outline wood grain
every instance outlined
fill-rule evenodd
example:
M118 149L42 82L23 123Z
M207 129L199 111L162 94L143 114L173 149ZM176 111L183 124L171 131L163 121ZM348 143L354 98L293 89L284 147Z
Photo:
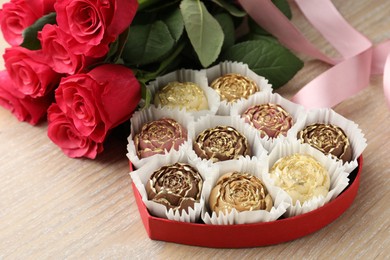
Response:
M126 135L111 136L105 147L105 151L96 161L68 159L47 137L47 123L34 127L17 121L7 110L0 108L0 258L11 259L81 258L174 259L235 258L284 259L350 258L357 259L384 259L390 257L390 149L388 144L390 137L390 115L383 96L382 76L374 76L369 87L335 108L337 112L358 123L365 133L369 144L364 153L364 166L359 193L353 204L339 219L317 232L300 239L273 246L245 249L219 249L195 247L150 240L147 236L139 216L130 185L126 155ZM390 1L380 0L368 1L360 0L350 1L334 0L335 5L350 23L374 42L379 42L390 37ZM306 61L304 69L279 92L287 98L329 66L303 57ZM296 8L292 5L294 16L293 20L318 47L330 54L334 53L321 36L310 27ZM3 50L6 45L1 39L0 45Z

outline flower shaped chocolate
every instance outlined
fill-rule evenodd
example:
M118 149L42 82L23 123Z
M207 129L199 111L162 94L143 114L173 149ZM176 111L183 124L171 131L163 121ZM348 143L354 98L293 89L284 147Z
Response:
M217 212L229 212L234 208L239 212L243 211L264 210L270 211L273 205L272 197L271 197L262 181L255 176L246 173L236 172L228 173L220 177L210 194L209 201L210 210Z
M314 197L322 196L326 197L329 191L330 185L330 179L328 171L313 157L309 155L298 154L294 154L289 156L281 158L271 167L270 175L275 181L275 185L280 187L286 191L291 197L294 205L298 200L302 204L306 201L311 199Z
M177 82L172 82L160 89L156 94L154 99L154 103L156 106L160 105L164 107L175 108L184 108L189 111L195 111L204 110L208 109L208 102L204 92L197 84L190 82L183 82L185 83Z
M210 159L214 162L236 159L241 155L244 156L251 155L249 145L246 137L240 133L234 128L229 126L217 126L214 128L206 129L198 135L194 143L194 150L200 158L209 160Z
M148 199L164 205L168 209L172 208L174 210L185 210L187 213L189 207L194 208L194 204L200 200L201 192L203 184L203 179L197 170L188 164L180 163L174 163L176 164L161 167L152 174L146 186L146 190L148 195Z
M337 158L342 160L345 162L352 160L352 151L350 143L346 135L343 130L339 127L331 124L313 124L307 126L302 130L298 134L298 139L303 143L307 143L327 155L330 154Z
M293 123L293 119L291 115L283 109L280 105L276 104L269 104L256 105L249 107L242 115L245 121L257 129L260 133L260 137L269 136L267 137L275 138L281 135L286 136L288 130L292 127Z
M137 154L139 158L145 158L157 154L164 154L165 150L170 151L173 147L173 149L178 150L180 145L186 141L187 137L187 130L176 121L172 119L168 118L163 118L158 120L147 123L142 126L140 133L135 135L134 139L134 143L137 150Z
M239 74L234 73L230 73L220 77L216 79L211 83L211 87L219 94L222 100L226 100L228 102L234 102L239 99L243 98L247 99L251 95L260 90L255 82L247 77Z

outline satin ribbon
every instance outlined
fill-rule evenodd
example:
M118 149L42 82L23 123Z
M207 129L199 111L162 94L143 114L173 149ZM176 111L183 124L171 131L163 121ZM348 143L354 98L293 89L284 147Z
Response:
M283 45L292 50L333 65L330 69L321 74L297 92L291 100L308 108L332 107L357 93L368 86L371 74L384 74L383 81L384 92L389 108L390 106L390 40L375 46L368 39L349 24L337 10L330 0L294 0L306 18L339 53L342 57L329 57L316 48L284 15L270 0L238 0L244 9L258 24L276 37Z

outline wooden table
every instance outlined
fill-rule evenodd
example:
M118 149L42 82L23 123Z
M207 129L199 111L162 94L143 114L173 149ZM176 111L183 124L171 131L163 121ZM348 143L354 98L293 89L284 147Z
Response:
M106 144L104 153L96 160L68 159L47 137L47 124L43 123L35 127L17 121L7 110L0 108L0 258L22 259L27 258L78 258L82 257L105 258L178 258L281 258L362 258L369 259L390 257L390 149L388 145L390 137L390 115L383 96L382 76L374 76L371 81L370 86L355 96L335 107L337 112L358 123L366 135L368 146L364 153L364 164L359 193L351 207L338 219L328 226L315 233L297 240L273 246L247 249L223 249L202 248L150 240L145 232L133 197L126 155L126 137L111 137ZM334 3L349 22L374 42L379 42L390 37L390 2L385 0L366 1L362 0L348 1L338 0ZM307 60L304 68L289 84L278 92L288 97L329 66L320 62ZM295 22L315 44L328 53L334 52L309 25L293 5Z

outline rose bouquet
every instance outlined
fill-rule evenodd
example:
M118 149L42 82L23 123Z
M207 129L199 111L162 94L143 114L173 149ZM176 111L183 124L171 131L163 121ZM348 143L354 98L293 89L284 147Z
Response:
M67 156L94 158L103 150L103 143L111 130L129 119L134 110L150 103L151 95L145 86L150 81L162 74L182 68L200 69L209 67L223 60L239 61L247 64L251 70L269 79L274 87L283 86L303 66L302 62L288 50L280 45L277 40L251 20L236 1L220 0L205 1L195 0L177 0L167 1L145 0L108 0L104 1L60 0L11 0L0 9L1 28L4 38L10 44L3 56L6 70L0 73L0 105L11 111L20 120L35 125L47 115L48 121L48 136ZM286 0L274 0L275 5L290 19L291 13Z

